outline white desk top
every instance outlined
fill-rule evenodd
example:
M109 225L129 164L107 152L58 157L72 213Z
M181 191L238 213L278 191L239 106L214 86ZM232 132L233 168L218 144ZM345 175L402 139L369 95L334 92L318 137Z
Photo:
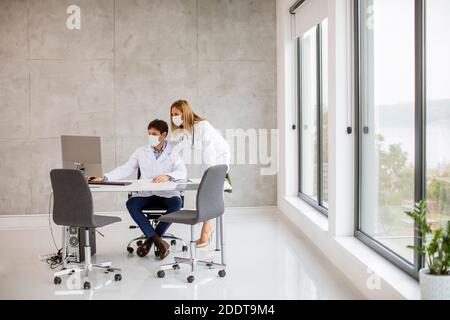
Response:
M189 179L188 181L176 182L154 183L147 180L124 180L124 182L131 182L131 184L126 186L104 185L90 185L91 192L123 192L127 193L132 192L140 192L163 191L173 191L177 190L180 191L197 190L200 183L201 179ZM231 187L228 182L224 182L224 190L231 190Z

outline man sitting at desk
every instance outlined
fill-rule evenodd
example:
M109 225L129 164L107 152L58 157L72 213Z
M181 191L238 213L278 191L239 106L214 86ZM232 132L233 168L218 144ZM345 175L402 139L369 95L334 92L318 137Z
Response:
M187 174L185 165L182 159L176 151L172 152L172 144L166 140L168 133L168 126L166 122L162 120L154 120L148 126L149 141L148 145L140 147L132 154L127 163L106 174L103 178L96 178L95 181L110 180L122 180L132 175L139 167L141 172L141 179L146 180L150 180L155 183L160 183L171 181L186 179ZM157 247L160 252L159 259L165 259L169 253L169 244L160 238L169 229L170 223L160 222L155 230L141 209L145 207L167 207L166 214L180 210L182 202L179 191L159 191L157 192L145 192L139 193L128 200L126 205L132 217L147 238L147 239L137 250L138 255L142 257L146 256L149 252L153 243Z

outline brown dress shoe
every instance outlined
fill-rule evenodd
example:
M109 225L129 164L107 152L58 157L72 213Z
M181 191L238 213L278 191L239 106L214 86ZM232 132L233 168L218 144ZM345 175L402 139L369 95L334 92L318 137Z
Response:
M139 257L143 257L147 256L151 249L153 243L153 239L151 238L149 239L148 239L140 246L138 248L136 252Z
M162 260L166 258L169 254L170 253L169 249L170 247L168 243L166 241L162 240L160 236L159 235L156 235L152 236L152 239L159 252L159 259Z

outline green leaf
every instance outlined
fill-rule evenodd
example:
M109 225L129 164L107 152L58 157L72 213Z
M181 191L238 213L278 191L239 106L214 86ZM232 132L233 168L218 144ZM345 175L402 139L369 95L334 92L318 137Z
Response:
M420 246L407 246L408 249L411 249L419 253L420 255L425 256L426 254L426 252L424 248Z
M432 239L428 246L427 251L428 255L433 256L437 253L439 245L439 241L441 237L443 230L441 229L437 229L433 234Z

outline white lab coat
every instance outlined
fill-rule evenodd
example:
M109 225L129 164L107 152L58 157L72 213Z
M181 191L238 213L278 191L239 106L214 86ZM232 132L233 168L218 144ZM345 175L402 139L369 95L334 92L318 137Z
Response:
M139 168L141 172L141 179L146 180L151 180L155 177L161 175L167 175L171 177L175 180L181 180L186 179L187 173L185 165L178 152L173 152L174 143L167 142L166 146L162 153L158 159L155 158L152 147L149 145L143 146L139 148L132 154L127 163L106 174L105 177L109 180L122 180L130 176ZM153 192L141 192L135 195L137 197L148 197L153 195L166 198L170 198L176 196L180 196L180 191L155 191Z
M230 162L230 153L231 155L230 147L226 140L220 135L208 121L205 120L195 123L193 133L188 134L186 130L176 130L171 137L171 142L176 145L175 149L182 155L186 148L193 148L195 152L201 152L201 158L204 171L212 166L219 165L227 165L229 168Z

